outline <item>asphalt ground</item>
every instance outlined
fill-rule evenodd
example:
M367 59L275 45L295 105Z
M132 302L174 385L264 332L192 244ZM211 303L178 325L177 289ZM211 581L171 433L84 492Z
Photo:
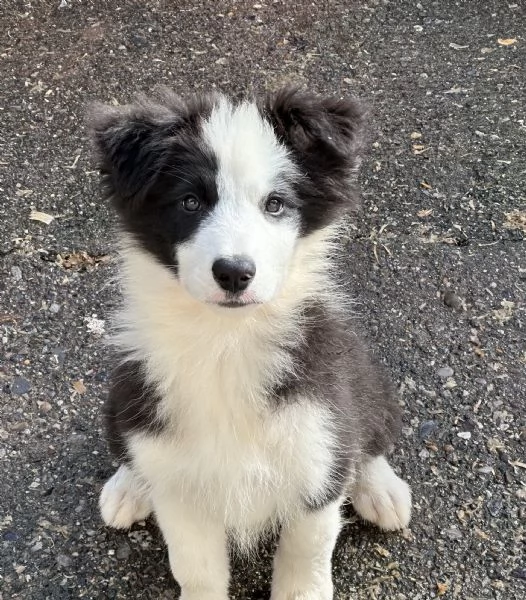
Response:
M103 202L83 123L86 102L96 99L120 104L160 83L170 85L182 94L216 88L235 95L262 91L291 81L322 93L359 95L372 107L369 151L362 170L363 212L354 219L342 244L347 258L345 276L358 303L359 320L378 356L391 372L405 406L404 431L392 462L413 487L414 515L410 530L389 535L359 522L350 509L334 558L335 599L421 600L435 598L520 600L526 597L525 523L526 519L526 310L526 176L525 55L526 7L520 0L480 1L254 1L2 1L0 8L0 391L0 599L176 599L178 591L170 576L166 550L153 520L119 533L102 527L96 502L101 485L113 469L101 429L101 405L107 389L110 357L103 344L109 315L119 302L114 245L114 217ZM232 598L249 600L269 597L270 555L264 547L252 563L235 559ZM50 224L30 218L33 209L55 217Z

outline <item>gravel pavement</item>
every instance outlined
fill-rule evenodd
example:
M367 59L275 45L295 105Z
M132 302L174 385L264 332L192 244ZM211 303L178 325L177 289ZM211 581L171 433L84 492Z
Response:
M164 82L182 93L215 88L236 94L273 88L289 80L322 92L360 95L371 105L370 149L362 173L364 211L350 225L342 244L361 325L398 385L405 408L404 431L392 463L413 486L415 514L409 531L387 535L359 522L351 511L333 559L337 600L522 599L526 597L525 525L526 521L526 185L526 6L521 0L361 1L187 1L2 0L0 8L0 465L0 599L176 599L178 591L169 574L166 549L152 520L121 533L103 528L97 509L97 495L104 480L113 470L101 430L101 405L108 385L109 355L103 344L109 313L119 302L114 249L113 216L101 200L98 179L82 122L86 103L94 99L123 104L136 92ZM235 561L232 598L251 600L269 598L270 556L264 548L254 562Z

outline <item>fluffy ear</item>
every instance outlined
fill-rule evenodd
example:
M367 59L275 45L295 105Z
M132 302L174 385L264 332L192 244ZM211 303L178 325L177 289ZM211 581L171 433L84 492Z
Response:
M280 139L296 154L307 170L330 175L349 175L359 167L364 142L364 129L366 112L364 108L357 100L318 96L291 88L284 88L267 99L265 111Z
M104 174L109 193L118 205L143 196L151 185L162 168L171 139L188 118L188 106L168 91L161 91L157 101L151 101L142 96L136 103L130 105L114 107L96 103L89 108L87 122L101 169Z

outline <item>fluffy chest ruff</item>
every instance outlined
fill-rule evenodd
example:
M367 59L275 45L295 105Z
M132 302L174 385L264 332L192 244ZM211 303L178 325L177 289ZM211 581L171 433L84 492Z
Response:
M299 283L291 272L291 294L285 293L280 303L254 311L243 312L198 306L182 290L170 273L140 250L127 248L124 261L124 285L128 303L118 319L119 332L113 341L140 374L137 390L124 389L120 402L128 402L134 395L141 398L140 416L133 415L134 423L124 434L125 450L135 470L149 487L178 496L181 501L199 506L203 513L219 517L238 542L245 546L265 530L288 521L309 507L324 501L337 457L336 424L330 412L306 391L293 391L285 397L281 388L298 378L294 350L301 340L305 309L292 292ZM125 407L116 405L110 416L115 420L130 418Z

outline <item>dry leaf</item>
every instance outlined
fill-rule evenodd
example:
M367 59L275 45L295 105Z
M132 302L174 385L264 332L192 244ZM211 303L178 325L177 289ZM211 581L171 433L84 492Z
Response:
M465 92L467 90L465 90L459 86L453 86L453 87L446 91L444 91L444 94L457 94Z
M45 413L49 412L52 408L52 406L49 402L45 401L37 401L37 403L38 407L41 412Z
M433 211L432 209L423 209L419 211L418 210L417 215L418 217L423 218L427 217L431 215Z
M384 557L386 557L390 556L390 552L385 548L377 544L376 543L375 548L376 552L380 555Z
M489 539L489 536L484 532L477 527L475 525L474 530L475 532L478 537L482 539L487 540Z
M103 263L108 261L110 257L107 255L91 255L84 251L80 251L64 254L58 254L56 261L59 265L65 269L71 269L76 270L85 269L89 267L97 266L99 263Z
M516 229L521 230L526 233L526 211L515 210L505 214L505 220L503 226L508 229Z
M414 155L415 154L420 154L426 151L425 145L415 144L412 147Z
M437 582L437 595L439 596L443 596L448 591L449 587L449 583L447 582L443 583L439 582Z
M517 40L514 38L508 38L502 39L504 38L498 38L497 42L501 45L505 46L509 46L515 44Z
M75 391L79 394L84 394L87 390L83 382L83 380L73 381L72 385Z
M55 218L54 216L46 213L34 210L31 210L29 218L32 220L39 221L44 223L48 226Z
M487 448L490 452L494 452L499 449L504 449L505 447L501 441L496 438L489 438L486 443Z
M497 309L492 311L494 318L502 324L508 322L512 318L513 314L513 310L516 306L515 302L510 301L506 300L502 300L501 303L502 309Z
M413 132L410 134L410 138L413 139L418 139L422 137L422 134L418 132Z

